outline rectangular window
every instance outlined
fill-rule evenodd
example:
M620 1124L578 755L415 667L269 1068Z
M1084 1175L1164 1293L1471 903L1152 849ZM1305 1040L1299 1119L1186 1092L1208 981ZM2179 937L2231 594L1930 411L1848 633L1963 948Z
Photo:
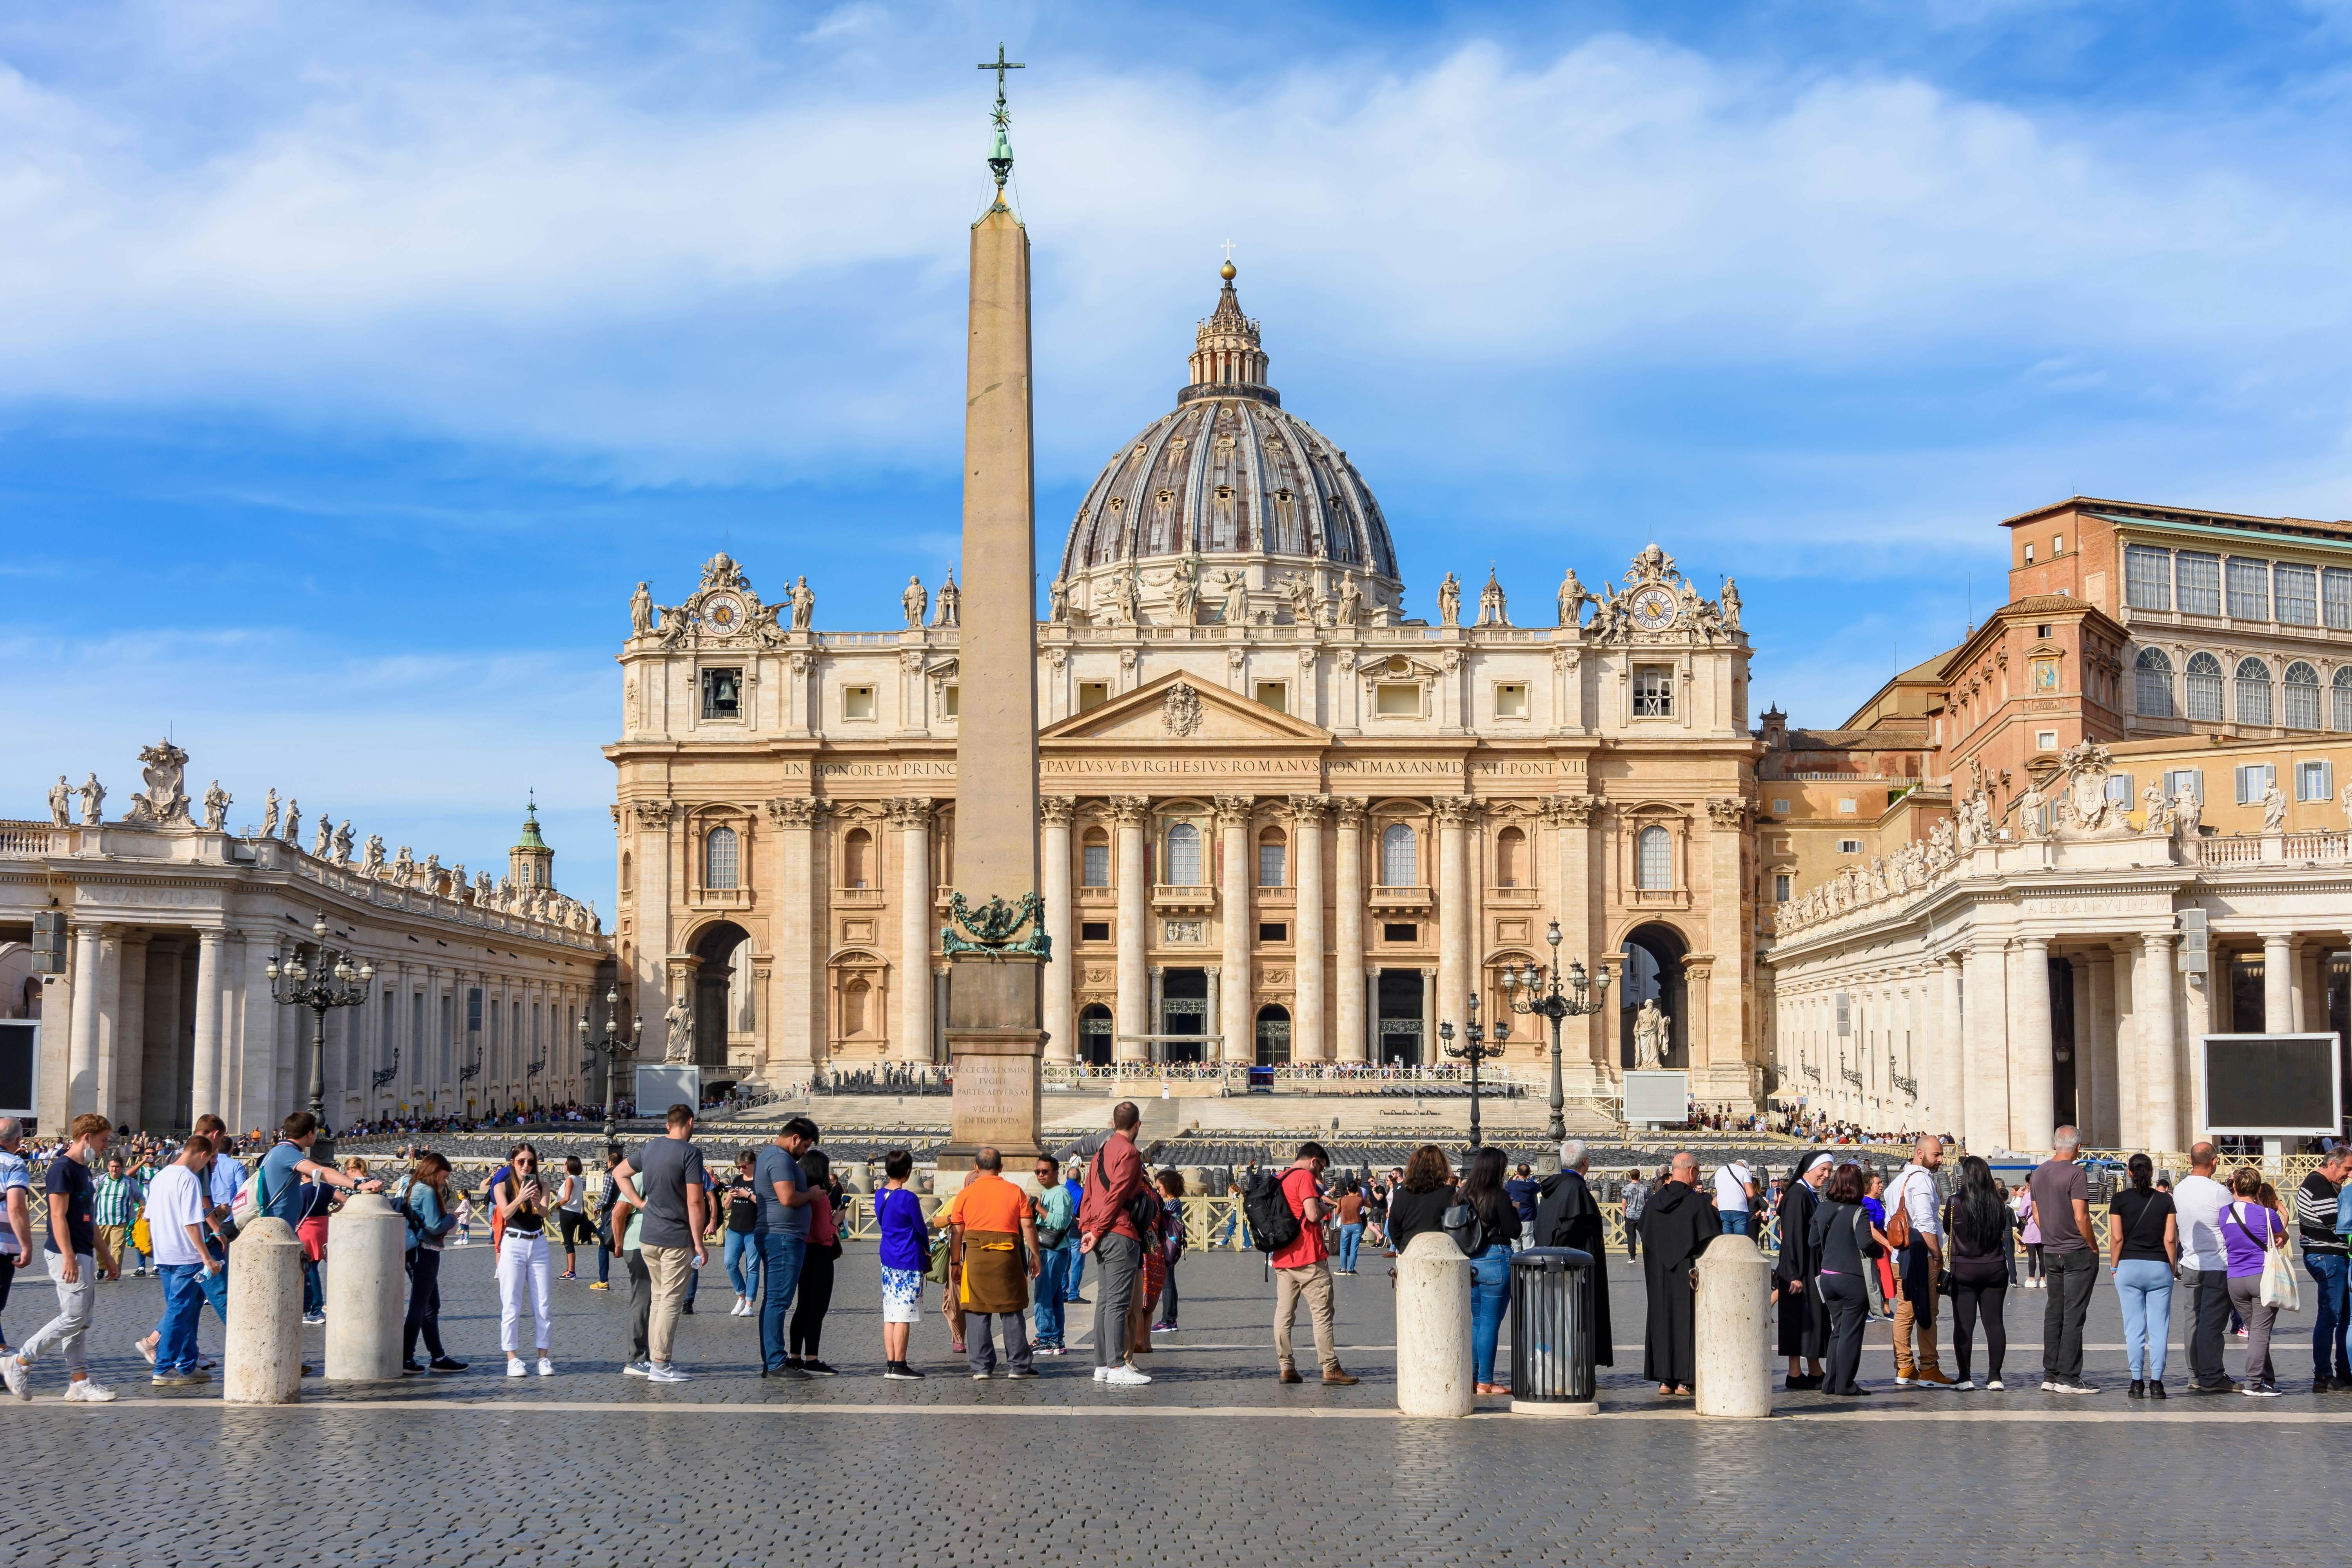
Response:
M1843 855L1860 855L1863 850L1863 842L1858 839L1839 839L1837 843L1837 853Z
M2135 804L2136 798L2133 775L2126 773L2111 773L2106 780L2106 798L2127 808Z
M1287 684L1280 681L1261 681L1255 684L1255 700L1260 704L1280 713L1287 713Z
M2237 804L2247 805L2258 803L2275 781L2275 767L2272 764L2244 764L2234 768Z
M2203 798L2201 770L2168 770L2164 775L2164 790L2168 801L2175 801L2185 790L2194 799L2202 804Z
M2334 798L2332 782L2332 763L2324 760L2300 762L2295 766L2296 799L2300 801L2329 802Z
M1633 681L1633 717L1636 719L1670 717L1673 713L1673 671L1671 667L1656 665L1639 665L1634 668Z
M2318 591L2316 567L2282 563L2273 567L2273 588L2276 619L2283 624L2316 626L2319 623L2317 598Z
M1774 895L1776 902L1784 903L1790 901L1792 895L1792 878L1791 874L1780 873L1774 876Z
M2064 547L2063 534L2053 535L2052 546L2052 552L2053 557L2063 553Z
M1838 800L1837 806L1838 813L1842 815L1857 815L1858 802L1851 797Z
M1090 842L1082 847L1082 886L1088 888L1106 888L1110 885L1109 862L1110 851L1108 844Z
M1258 886L1262 888L1280 888L1286 885L1286 846L1279 842L1265 842L1258 845Z
M940 688L940 712L943 719L954 720L960 718L960 684L946 684Z
M1103 681L1081 681L1078 686L1077 711L1082 713L1107 703L1109 696L1109 683Z
M1258 927L1258 940L1262 942L1283 942L1288 941L1286 922L1261 922Z
M1528 714L1528 687L1522 683L1502 683L1494 688L1495 712L1497 719L1525 719Z
M740 718L741 672L738 668L706 668L701 673L701 717L706 720L737 720Z
M2254 621L2270 620L2270 563L2266 561L2231 556L2226 560L2227 605L2230 618Z
M2058 742L2058 732L2053 731L2038 731L2036 734L2036 749L2043 751L2050 751L2057 749Z
M1419 717L1421 710L1421 688L1415 683L1381 683L1376 688L1375 713L1380 717Z
M875 689L871 686L855 686L843 689L843 712L845 720L869 721L874 718L876 710Z
M2323 623L2331 629L2352 630L2352 570L2328 568L2322 573Z
M1418 926L1413 923L1384 922L1382 929L1382 941L1392 943L1410 943L1418 941Z
M2189 615L2218 616L2221 614L2221 562L2218 556L2204 552L2179 552L2176 557L2176 580L2179 612Z
M1771 810L1776 815L1786 816L1790 810L1790 804L1788 799L1776 797L1771 801Z
M1083 921L1080 926L1080 941L1085 942L1110 942L1110 921Z
M2023 560L2025 564L2030 565L2035 562L2035 552L2034 545L2029 542L2023 545Z

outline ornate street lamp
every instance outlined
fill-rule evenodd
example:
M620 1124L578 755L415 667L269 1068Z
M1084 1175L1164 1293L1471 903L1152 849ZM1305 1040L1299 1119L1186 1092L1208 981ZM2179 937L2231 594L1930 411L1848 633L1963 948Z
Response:
M323 1164L333 1163L332 1141L326 1138L323 1088L323 1019L331 1009L359 1005L366 1000L373 973L373 964L363 959L355 970L349 953L328 949L326 942L331 929L322 910L311 929L316 941L310 963L306 963L298 950L281 964L274 957L266 968L272 999L281 1005L306 1007L313 1012L314 1023L309 1110L320 1125L321 1136L309 1156Z
M608 1016L602 1035L591 1038L589 1019L583 1015L578 1024L583 1045L590 1054L584 1064L592 1071L596 1059L602 1058L605 1067L606 1089L603 1134L607 1145L616 1137L616 1070L619 1060L635 1057L643 1025L642 1016L635 1016L626 1037L618 1033L617 986L607 991Z
M1498 1019L1495 1026L1493 1044L1487 1044L1486 1031L1478 1020L1478 999L1475 992L1467 999L1468 1020L1464 1029L1464 1042L1458 1048L1454 1044L1454 1027L1450 1021L1440 1022L1439 1033L1445 1054L1471 1064L1471 1086L1470 1143L1473 1151L1483 1146L1480 1109L1480 1062L1502 1056L1509 1031L1507 1019Z
M1601 1013L1605 1006L1611 980L1605 966L1589 981L1582 963L1572 960L1567 970L1565 993L1557 953L1562 940L1559 921L1552 921L1547 939L1555 954L1549 968L1529 963L1517 973L1506 964L1501 978L1507 1004L1514 1012L1549 1018L1551 1031L1549 1113L1546 1138L1556 1144L1565 1140L1561 1024L1565 1018Z

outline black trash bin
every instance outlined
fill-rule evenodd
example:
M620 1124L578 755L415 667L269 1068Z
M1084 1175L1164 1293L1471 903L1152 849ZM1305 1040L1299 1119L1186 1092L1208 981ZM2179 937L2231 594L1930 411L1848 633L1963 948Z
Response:
M1581 1249L1544 1247L1523 1250L1513 1256L1511 1278L1511 1394L1515 1411L1567 1413L1593 1406L1596 1396L1596 1259Z

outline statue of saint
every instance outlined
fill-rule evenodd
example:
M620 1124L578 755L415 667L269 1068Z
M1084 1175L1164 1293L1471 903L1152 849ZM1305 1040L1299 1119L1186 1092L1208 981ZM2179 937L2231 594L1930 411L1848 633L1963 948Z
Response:
M918 628L922 626L929 607L929 595L917 575L910 575L908 584L900 597L908 628Z
M301 816L298 800L289 797L287 805L283 834L283 841L299 847Z
M2266 788L2261 799L2263 830L2267 834L2282 833L2288 803L2285 796L2273 781Z
M321 814L315 831L311 853L315 858L325 859L331 855L333 841L333 822L330 815Z
M225 831L228 808L234 798L222 789L216 778L211 783L204 797L206 827L214 831Z
M102 820L101 813L106 792L92 771L87 777L84 784L79 787L83 811L83 826L100 826Z
M1669 1044L1670 1016L1664 1014L1654 997L1644 1000L1637 1013L1634 1023L1634 1041L1637 1069L1654 1069L1661 1067Z
M691 1062L694 1047L694 1015L685 996L681 994L674 999L664 1016L666 1029L666 1060L672 1063Z
M1461 594L1458 579L1450 572L1444 575L1438 590L1438 598L1442 626L1449 627L1458 626Z
M1722 629L1727 632L1736 632L1741 630L1740 620L1742 602L1733 579L1727 575L1720 597L1720 614Z
M1335 626L1356 626L1362 624L1362 591L1355 577L1350 574L1341 578L1333 622Z
M1053 624L1066 624L1068 620L1070 605L1070 591L1066 580L1058 576L1049 584L1049 618Z
M1557 595L1558 624L1561 628L1579 625L1583 608L1587 604L1597 604L1597 597L1583 588L1572 566L1567 571Z
M278 831L280 816L280 805L273 785L266 795L262 823L260 826L260 837L274 837Z
M808 586L804 575L800 575L789 594L792 609L792 629L797 631L809 630L812 626L815 595Z
M654 606L647 582L640 580L631 598L632 637L645 637L654 629Z

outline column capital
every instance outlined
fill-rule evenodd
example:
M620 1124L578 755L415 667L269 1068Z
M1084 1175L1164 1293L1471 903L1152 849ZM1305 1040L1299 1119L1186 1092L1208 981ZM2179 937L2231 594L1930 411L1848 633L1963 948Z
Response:
M2153 931L2141 933L2141 942L2149 953L2159 953L2168 951L2175 939L2176 933L2168 931Z
M891 797L885 802L890 826L901 830L925 830L929 826L935 803L929 797ZM1069 802L1065 798L1061 803L1064 809L1063 822L1066 823ZM1041 804L1041 818L1045 816Z
M1039 800L1039 818L1042 825L1066 828L1073 821L1076 805L1075 797L1056 795L1042 795Z
M1151 805L1150 797L1139 795L1116 795L1108 798L1116 822L1122 826L1141 825L1149 816Z
M1245 827L1249 825L1255 797L1244 795L1219 795L1212 797L1216 822L1221 828Z
M1442 826L1466 827L1474 824L1481 804L1471 795L1441 795L1434 797L1433 805L1438 821Z
M1343 827L1360 827L1368 813L1370 803L1367 797L1346 795L1333 795L1328 798L1338 825Z
M1298 794L1286 796L1286 805L1292 820L1297 826L1303 827L1319 826L1333 806L1332 796L1312 794Z
M826 811L828 803L814 797L798 796L794 797L771 797L764 803L766 813L772 822L781 826L798 829L812 829Z
M1601 804L1600 797L1581 793L1544 797L1540 808L1544 820L1562 827L1589 826Z

